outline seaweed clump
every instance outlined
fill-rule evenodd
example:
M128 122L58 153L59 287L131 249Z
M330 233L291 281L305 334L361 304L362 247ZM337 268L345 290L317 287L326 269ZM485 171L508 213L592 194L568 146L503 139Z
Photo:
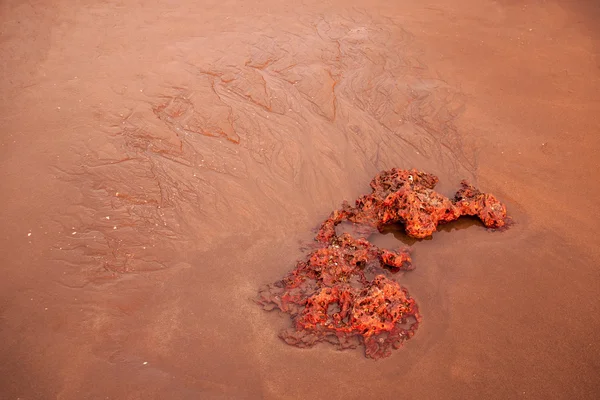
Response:
M261 288L257 301L266 310L278 309L291 315L293 326L281 332L280 337L288 344L303 348L325 341L336 345L338 349L354 348L364 343L366 357L377 359L387 356L415 334L421 320L417 305L406 289L399 285L392 277L396 272L414 269L408 247L394 251L379 248L363 238L356 238L347 233L338 236L335 227L344 220L360 225L365 233L391 224L402 223L409 237L422 238L430 236L440 224L454 220L463 215L476 216L489 228L501 228L507 225L506 207L492 195L481 192L465 181L452 200L432 190L439 180L436 176L416 170L392 169L379 173L371 182L372 193L358 198L353 207L344 201L341 209L335 210L321 226L316 237L318 248L309 254L306 260L298 262L295 268L284 279Z
M411 337L417 328L420 318L416 304L405 289L388 276L396 271L413 269L410 255L406 249L397 252L378 248L364 239L357 239L348 234L333 238L329 244L316 250L309 255L307 260L298 262L296 268L282 280L260 290L258 302L266 309L277 308L292 315L293 327L279 334L287 343L299 347L310 347L321 340L336 344L340 349L356 347L361 341L365 344L367 357L378 358L391 354L391 349L399 347L403 341Z
M481 192L465 181L461 182L462 187L452 200L436 192L434 188L438 181L437 176L416 170L391 169L378 174L371 182L372 193L358 198L353 207L344 201L342 208L333 212L322 224L316 239L325 243L335 236L335 226L345 220L379 229L386 225L402 223L408 235L415 238L425 238L431 236L439 224L453 221L462 216L477 216L489 228L501 228L506 226L508 222L505 206L492 195Z

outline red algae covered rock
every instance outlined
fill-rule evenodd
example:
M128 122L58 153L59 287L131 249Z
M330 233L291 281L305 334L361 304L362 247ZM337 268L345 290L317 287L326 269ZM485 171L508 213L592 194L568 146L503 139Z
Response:
M317 235L317 241L328 242L335 233L335 226L345 220L378 228L388 224L402 223L408 235L417 238L425 238L431 236L437 229L438 224L453 221L463 215L478 216L488 228L499 228L505 226L507 222L506 207L490 194L482 193L467 182L462 180L462 187L452 200L433 190L438 181L436 176L416 170L393 169L379 173L371 182L372 193L357 198L354 208L345 202L341 209L334 211L322 225Z
M286 343L299 347L310 347L325 340L341 349L354 348L363 343L366 356L376 359L388 356L414 334L421 320L417 305L406 290L392 278L395 272L414 269L408 248L395 251L381 249L362 238L356 238L347 233L337 236L336 226L343 221L356 223L364 234L389 224L402 223L408 235L417 238L426 238L436 231L438 224L453 221L463 215L478 216L487 228L501 228L507 225L506 207L492 195L483 193L463 180L461 188L452 200L432 190L439 180L436 176L416 170L391 169L380 173L370 182L372 193L358 198L353 206L345 202L339 210L335 210L321 226L315 239L321 246L309 254L306 260L298 262L295 269L282 280L262 288L256 301L267 310L277 309L291 315L293 322L292 327L281 332L280 336Z
M276 308L291 315L293 320L293 328L283 331L280 335L287 343L300 347L310 347L319 342L326 341L336 344L340 349L355 347L362 342L366 347L366 355L374 359L390 355L392 348L397 348L414 334L420 320L416 303L400 285L389 277L394 271L414 269L407 249L395 252L378 248L364 239L356 239L348 234L333 238L328 246L316 250L309 255L307 261L300 261L292 272L282 280L261 289L257 302L268 310Z
M468 181L461 181L462 188L456 194L454 200L456 206L460 211L461 215L477 216L484 224L487 228L501 228L506 226L508 221L506 208L494 195L482 193L467 182Z

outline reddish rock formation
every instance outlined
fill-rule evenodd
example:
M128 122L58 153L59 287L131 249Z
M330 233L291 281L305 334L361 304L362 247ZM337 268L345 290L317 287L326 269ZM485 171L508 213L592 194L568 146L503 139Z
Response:
M392 350L401 346L403 342L413 336L421 319L416 303L392 277L393 272L414 269L408 248L396 252L378 248L363 238L354 238L348 233L338 236L335 228L342 220L379 230L386 224L401 223L410 237L423 238L430 236L437 228L438 224L452 221L463 215L478 216L487 227L500 228L507 224L506 208L493 195L482 193L463 180L461 188L452 200L433 190L439 179L435 176L421 171L393 169L379 173L371 182L372 193L358 198L354 207L345 202L341 209L334 211L321 226L316 239L322 246L309 254L307 260L298 262L295 269L282 280L261 289L257 302L267 310L278 309L292 316L293 327L284 331L279 335L289 344L301 347L309 347L326 340L341 349L352 348L364 343L367 357L378 358L389 356Z
M438 224L453 221L463 215L478 216L488 228L502 228L507 224L506 207L492 195L482 193L463 180L462 187L452 200L433 190L438 181L436 176L416 170L391 169L380 173L371 182L372 193L357 198L354 208L345 202L341 209L334 211L322 225L317 235L317 241L328 242L335 234L335 226L345 220L378 228L387 224L402 223L409 237L426 238L436 231Z
M327 341L335 344L340 348L356 347L361 341L365 344L367 357L377 358L389 355L392 348L397 348L415 333L420 318L416 304L405 289L389 277L394 271L414 269L407 249L397 252L378 248L364 239L356 239L347 234L333 238L330 244L311 253L306 261L298 262L295 270L282 280L260 290L258 303L268 310L276 308L291 315L293 320L293 328L283 331L280 336L288 343L300 347L309 347L320 341Z

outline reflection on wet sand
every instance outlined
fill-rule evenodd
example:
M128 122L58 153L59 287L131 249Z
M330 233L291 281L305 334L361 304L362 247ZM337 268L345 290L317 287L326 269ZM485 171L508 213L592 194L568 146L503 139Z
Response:
M381 240L383 235L390 235L394 238L390 242L392 246L397 246L398 242L400 242L406 245L411 246L422 240L432 240L432 237L421 239L412 238L406 234L404 226L401 224L393 224L385 226L380 232L375 233L369 237L370 241L374 240L376 241ZM470 229L472 227L480 227L481 229L485 229L480 220L475 217L463 217L463 218L450 222L439 225L438 230L440 232L445 232L449 233L455 231L466 229Z

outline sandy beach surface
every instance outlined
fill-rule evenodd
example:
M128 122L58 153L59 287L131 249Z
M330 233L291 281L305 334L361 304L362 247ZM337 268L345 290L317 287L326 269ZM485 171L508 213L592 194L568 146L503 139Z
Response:
M600 248L597 234L600 169L600 7L596 1L382 0L317 1L5 0L0 1L0 395L2 399L431 399L597 399L600 393ZM289 346L276 335L291 324L288 315L261 310L252 300L261 285L280 279L304 256L318 224L343 202L367 192L370 179L379 171L393 167L422 169L440 177L439 192L451 197L464 177L505 202L515 223L507 232L491 232L471 220L448 224L429 240L409 241L401 235L382 234L372 239L385 248L411 243L416 269L397 278L418 302L424 320L415 337L387 358L376 361L364 357L364 349L338 351L325 343L307 350Z

